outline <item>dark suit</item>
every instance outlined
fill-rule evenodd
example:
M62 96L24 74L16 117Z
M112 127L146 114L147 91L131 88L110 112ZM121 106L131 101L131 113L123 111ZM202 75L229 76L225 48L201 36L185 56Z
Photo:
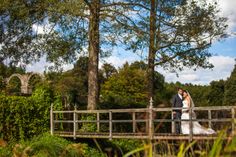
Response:
M182 108L183 105L182 100L177 93L172 99L172 107L175 107ZM181 114L182 114L181 110L173 110L175 113L176 111L176 113L173 118L177 120L180 120L181 118ZM181 127L181 123L179 122L175 122L175 131L178 135L180 133Z

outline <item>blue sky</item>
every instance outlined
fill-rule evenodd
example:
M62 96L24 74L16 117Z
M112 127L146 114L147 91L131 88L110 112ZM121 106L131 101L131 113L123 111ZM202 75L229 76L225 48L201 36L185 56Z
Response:
M226 39L223 41L214 43L212 47L209 49L213 54L227 56L234 57L235 59L236 55L236 35L235 37L231 37Z
M164 75L167 82L174 82L178 81L182 83L188 83L205 85L209 83L214 80L227 79L232 71L236 62L235 63L236 55L236 0L206 0L210 2L217 1L221 10L221 16L224 16L228 18L228 23L229 27L227 31L231 36L223 41L219 42L215 41L212 46L209 50L213 55L209 60L215 67L212 69L197 69L197 71L193 71L192 69L185 69L177 74L180 76L178 78L175 73L171 73L167 71L164 71L161 67L157 67L157 71ZM126 50L119 49L114 49L114 52L111 57L107 58L100 62L100 66L104 61L112 64L118 67L122 66L126 62L132 63L136 60L141 60L140 56L136 55L132 52L128 52L122 53ZM45 59L43 59L38 63L31 65L27 65L27 71L43 72L49 64L45 62ZM64 68L65 70L69 69L73 67L72 65L65 65ZM38 26L37 29L41 29Z

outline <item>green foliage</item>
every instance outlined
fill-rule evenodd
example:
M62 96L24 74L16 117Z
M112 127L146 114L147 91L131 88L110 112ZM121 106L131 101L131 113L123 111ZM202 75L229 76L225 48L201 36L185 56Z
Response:
M103 153L98 151L98 150L91 147L87 147L89 146L85 147L84 152L85 150L85 154L86 156L84 157L107 157L107 155Z
M117 73L117 72L116 68L112 65L107 63L104 63L99 71L99 82L102 83L103 83L109 79L113 74Z
M236 103L236 63L230 77L229 78L226 82L225 87L224 103L226 105L235 105Z
M21 140L33 137L33 136L38 135L49 130L49 116L50 106L53 101L52 96L49 89L42 88L36 90L31 97L10 96L0 95L0 136L3 137L6 141L13 140L17 140L21 139Z
M102 106L101 107L117 108L124 107L146 107L148 102L147 97L147 64L146 64L142 61L137 61L131 64L125 63L122 68L120 68L117 72L112 68L110 68L114 70L111 70L112 75L109 75L109 76L104 83L105 84L101 84L101 93L100 97ZM162 96L163 94L162 93L164 89L164 76L160 74L156 71L154 74L154 88L157 94L154 98L158 101L156 102L159 103L163 102ZM108 105L110 106L105 106Z
M226 133L222 132L221 133L216 140L215 140L210 152L207 154L207 157L220 157L220 154L222 153L223 143L222 137L223 138L225 138L225 134Z
M225 86L225 82L224 80L221 80L217 81L212 81L210 84L210 88L208 98L209 102L208 105L215 106L219 106L223 105L223 100L225 91L224 90Z
M3 157L8 157L12 156L12 150L8 147L0 147L0 156Z
M142 141L138 140L131 139L133 140L127 139L115 139L111 141L111 142L117 146L121 151L122 149L123 154L131 151L136 149L137 148L141 147L143 145Z
M123 157L128 157L132 155L134 156L135 154L143 151L152 150L151 146L152 148L152 146L150 143L149 145L145 145L142 147L136 148L136 149L129 152L124 155ZM152 153L149 151L148 157L152 157Z
M34 138L29 141L22 141L21 143L12 145L5 148L0 149L0 156L3 157L13 156L17 157L24 156L45 157L92 157L90 156L97 157L101 157L106 156L104 154L100 153L96 149L88 147L88 145L86 144L77 143L73 143L62 138L54 136L52 136L46 133L43 134L38 136Z
M21 82L19 78L15 77L13 77L7 85L6 84L5 92L10 95L20 95L21 93Z
M145 85L147 84L146 73L144 70L140 69L135 69L131 68L129 64L127 63L121 69L120 68L118 73L113 75L102 85L101 90L101 98L103 102L112 105L119 105L123 107L137 106L141 107L146 106L147 95L146 90L147 86Z
M232 137L232 139L224 139L226 138L226 134L225 130L222 130L218 135L218 136L215 140L211 141L206 141L200 142L202 141L183 142L179 141L181 143L175 143L167 142L168 147L167 152L162 150L165 150L165 145L163 144L158 145L158 143L153 143L144 144L140 146L136 147L125 154L124 157L128 157L131 156L138 157L143 155L140 155L140 152L147 152L144 154L148 153L148 157L161 156L165 157L163 156L170 157L168 156L179 157L189 157L193 156L204 157L223 157L221 156L227 157L231 157L235 156L236 150L236 136ZM175 146L179 146L177 151L173 151ZM155 155L152 151L153 148L157 150Z
M196 85L186 84L182 87L187 90L188 90L194 102L195 106L208 106L209 104L208 95L209 97L209 88L210 88L209 86L201 85Z
M88 57L80 57L76 63L74 64L74 68L65 72L61 73L55 73L51 72L47 74L48 79L51 80L52 87L55 92L56 93L62 97L63 101L64 104L68 105L68 104L72 105L76 105L80 108L78 109L82 109L86 108L87 103L88 85L87 80L88 82L88 77L87 73L88 69Z
M79 131L84 132L96 132L97 128L96 123L94 122L84 122L86 123L82 123L82 125ZM96 120L96 116L94 115L83 115L81 118L81 120L94 121Z
M12 73L17 73L21 74L25 73L25 69L22 67L18 67L11 64L10 65L6 65L2 62L4 61L0 61L0 74L3 78L10 77L10 75L14 74Z
M176 94L177 94L177 87L181 87L182 89L187 90L190 94L194 102L195 106L208 106L209 104L209 96L210 86L202 85L184 84L179 83L181 82L178 82L174 83L165 83L165 89L163 95L163 99L170 103L171 97ZM222 99L221 97L217 97L216 99Z
M180 146L179 151L177 155L177 157L184 157L186 153L196 142L197 141L194 141L192 142L186 146L185 147L185 143L182 143Z

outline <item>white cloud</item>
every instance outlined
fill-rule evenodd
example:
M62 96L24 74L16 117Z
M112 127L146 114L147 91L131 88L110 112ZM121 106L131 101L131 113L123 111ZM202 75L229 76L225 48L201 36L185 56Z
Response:
M130 63L135 61L135 59L133 58L127 58L123 59L116 56L111 56L111 57L104 59L104 62L109 63L116 67L116 68L120 67L126 62ZM100 66L102 66L103 62L101 62L100 61Z
M229 33L234 34L234 33L232 32L236 30L236 8L235 10L236 6L236 0L217 0L218 3L221 10L221 13L223 16L228 18L228 23L229 27L228 29ZM211 0L210 0L208 1L213 1Z
M32 29L35 33L40 34L45 34L49 33L52 29L53 27L49 24L47 20L43 23L45 24L34 24L32 25Z
M26 71L28 72L32 72L43 73L43 72L48 70L48 67L55 65L52 63L46 62L46 58L44 55L44 57L40 59L40 61L35 63L29 64L26 66ZM64 64L61 68L65 71L73 68L73 65L71 64Z
M140 57L137 55L131 52L125 52L130 54L124 57L125 56L122 56L116 55L108 57L108 58L103 59L103 61L100 61L99 67L101 67L104 62L106 63L110 63L111 64L117 68L122 66L123 64L127 62L130 63L134 62L135 61L140 60Z
M212 81L214 80L227 79L230 75L234 67L235 62L234 58L225 56L214 56L209 59L209 60L214 66L214 68L212 69L198 69L195 71L191 69L185 69L184 71L178 72L179 77L177 77L175 73L170 73L166 71L162 71L164 70L162 68L158 68L158 71L164 75L167 82L174 82L178 81L182 83L202 84L208 84Z

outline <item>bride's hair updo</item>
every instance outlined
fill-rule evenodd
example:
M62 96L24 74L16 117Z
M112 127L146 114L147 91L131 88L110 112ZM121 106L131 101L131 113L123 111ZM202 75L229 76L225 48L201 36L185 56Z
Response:
M187 96L183 98L185 100L189 95L187 90L183 90L183 93L186 93Z
M188 91L187 90L183 90L183 93L187 93L188 95Z

